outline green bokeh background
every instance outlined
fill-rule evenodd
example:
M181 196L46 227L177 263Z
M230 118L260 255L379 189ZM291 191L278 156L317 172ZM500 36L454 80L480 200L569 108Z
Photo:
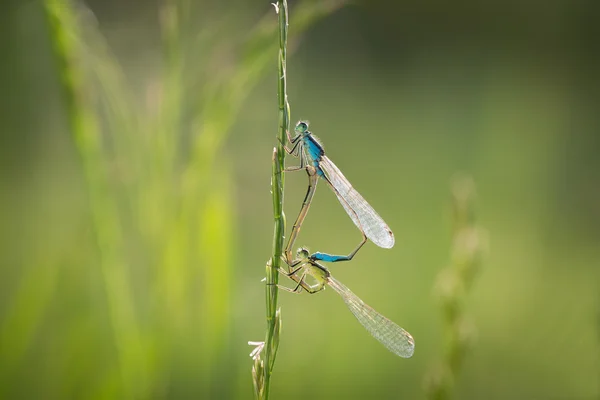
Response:
M294 0L291 9L288 91L293 119L310 119L312 131L323 140L329 156L385 219L396 235L396 247L385 251L369 243L351 263L331 266L331 271L365 301L412 333L417 344L413 359L395 358L365 332L331 290L312 296L280 294L283 329L271 390L272 398L424 398L426 376L443 356L442 313L433 293L438 272L449 264L452 235L450 182L458 172L471 176L476 184L478 224L489 233L489 250L466 302L466 311L478 331L453 391L459 399L591 399L600 397L600 104L597 7L593 1L516 2L367 2L346 6L319 20L300 36L294 32ZM224 133L205 169L212 177L187 201L199 203L199 215L183 229L165 232L164 243L175 243L167 263L158 262L141 233L132 229L118 246L126 256L114 262L127 279L115 285L124 291L114 295L99 265L104 253L95 242L89 192L81 156L69 130L68 118L43 6L35 0L3 4L0 20L0 131L0 227L0 397L8 399L193 398L252 398L248 340L263 340L265 329L264 285L260 283L272 246L271 155L277 129L276 50L272 52L272 65L249 89L239 113L227 114L220 128ZM183 39L199 36L192 63L181 77L182 86L200 92L216 81L224 83L237 68L240 49L256 32L254 28L265 15L277 18L268 2L191 2ZM160 2L95 0L88 3L139 104L153 103L153 84L161 64ZM352 250L361 238L332 193L321 183L299 241L315 250L344 253ZM286 175L285 208L289 223L298 211L307 184L303 173ZM202 103L182 103L186 113L210 113L210 97ZM192 242L193 258L177 253L180 242ZM123 207L119 218L129 222L130 208ZM120 307L122 293L133 299ZM169 183L153 189L169 193ZM122 325L114 324L115 305ZM166 211L158 205L149 214Z

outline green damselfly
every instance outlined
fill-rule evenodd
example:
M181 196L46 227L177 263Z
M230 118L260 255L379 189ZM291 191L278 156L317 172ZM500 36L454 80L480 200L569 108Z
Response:
M390 351L403 358L409 358L413 355L415 343L413 337L405 330L366 304L348 288L332 276L328 270L309 255L308 249L300 248L297 253L295 262L290 265L291 269L288 273L280 271L297 283L296 288L279 287L290 292L299 293L303 290L311 294L321 292L327 285L337 292L355 317L371 335L381 343ZM317 282L311 285L305 281L309 275Z

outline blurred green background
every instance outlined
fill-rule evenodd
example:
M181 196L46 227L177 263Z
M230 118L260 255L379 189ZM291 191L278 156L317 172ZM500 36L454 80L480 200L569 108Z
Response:
M0 130L0 221L0 397L7 399L127 399L250 398L252 394L248 340L264 340L265 314L263 276L272 245L271 156L277 130L276 15L268 1L88 1L87 7L54 1L54 16L40 1L5 2L0 13ZM451 179L460 172L471 176L476 185L478 224L488 232L489 248L464 307L477 332L453 390L457 399L591 399L600 397L600 118L597 4L591 1L465 2L364 2L343 6L337 2L291 2L288 91L293 119L310 119L312 131L324 141L328 154L395 231L396 247L383 251L369 242L352 263L330 266L334 275L372 306L408 330L417 341L413 359L398 359L369 337L331 290L313 296L280 294L283 331L271 388L272 398L425 398L427 377L444 356L443 314L434 292L437 274L450 263L452 242ZM321 183L298 243L317 250L344 253L353 249L361 237L330 191ZM289 226L298 211L306 186L305 175L287 174L285 205ZM61 75L78 83L71 92L61 84ZM72 44L62 61L57 41Z

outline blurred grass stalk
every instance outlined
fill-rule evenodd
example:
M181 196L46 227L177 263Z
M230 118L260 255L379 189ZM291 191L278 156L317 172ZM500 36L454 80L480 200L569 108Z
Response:
M82 52L80 39L82 35L78 29L77 15L67 2L60 0L46 0L45 5L59 71L60 72L69 123L73 137L82 161L92 218L92 224L100 258L99 262L104 280L108 308L114 336L114 342L118 352L118 362L121 379L123 395L132 398L138 398L141 394L134 387L146 386L146 377L144 371L143 352L140 347L142 342L131 293L126 261L123 252L124 238L116 201L113 195L114 189L108 177L109 166L103 150L104 146L97 112L90 96L83 64L81 60Z
M438 400L448 399L452 397L456 382L469 348L474 340L476 329L465 312L467 297L475 277L481 268L482 257L487 248L487 233L476 225L474 201L475 195L474 183L469 177L456 177L452 185L453 225L453 243L451 265L439 273L434 290L434 294L440 302L444 324L443 327L446 338L443 358L427 377L425 387L428 398Z
M60 382L53 382L44 395L52 399L82 396L97 398L139 398L176 397L192 393L200 397L223 397L231 388L220 367L226 358L230 314L233 207L230 162L220 151L244 101L271 65L278 44L274 39L279 26L268 13L252 30L227 76L214 75L200 60L210 59L206 52L199 52L183 33L191 5L187 0L166 0L162 3L163 73L149 87L150 101L140 106L118 61L110 49L91 11L75 0L44 0L44 7L61 82L70 131L81 160L96 251L80 255L86 264L100 269L102 281L88 284L104 286L105 301L93 302L88 312L96 326L102 326L101 316L107 311L111 337L105 337L100 329L92 330L77 358L88 360L86 372L65 359L54 362ZM37 280L25 273L8 316L18 322L21 314L41 321L48 318L41 306L30 312L31 302L18 301L34 292L49 303L64 304L66 298L57 301L58 292L40 289ZM295 9L295 32L300 33L318 19L340 7L344 0L302 2ZM73 318L51 326L59 331L56 336L68 338L87 330L88 320ZM271 279L276 279L283 238L283 215L280 207L276 238ZM31 346L40 324L27 320L23 324L29 332L15 331L22 337L21 350ZM280 106L279 133L284 142L289 121L289 108L282 115ZM267 349L268 359L264 377L269 379L277 347ZM237 42L231 37L216 34L215 53L225 44ZM183 83L196 81L203 67L210 79L199 87ZM282 179L283 155L280 143L276 157L277 177ZM72 354L69 339L54 345L61 354ZM73 305L84 300L62 292ZM81 246L86 236L74 238L73 247ZM281 208L283 200L282 181L277 191ZM3 343L20 341L9 337L3 332ZM271 332L277 337L279 324L274 323ZM186 65L194 76L186 76ZM94 285L81 293L92 292ZM26 352L18 350L13 358Z

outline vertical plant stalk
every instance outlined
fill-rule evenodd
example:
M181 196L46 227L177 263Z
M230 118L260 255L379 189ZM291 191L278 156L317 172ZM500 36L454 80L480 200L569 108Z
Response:
M257 358L253 369L254 383L257 397L261 399L268 399L270 387L271 378L279 342L281 327L281 311L277 308L278 296L278 272L281 263L285 230L285 217L283 211L284 181L282 173L284 169L285 151L283 147L286 139L286 133L289 129L290 123L290 109L287 97L286 74L287 38L288 22L288 11L287 0L277 2L275 7L278 14L279 28L278 84L278 121L279 129L277 137L278 141L277 147L274 148L272 162L272 191L274 222L273 252L271 260L266 265L266 306L267 328L264 352L264 364L260 365L263 361ZM262 379L258 379L258 372L262 372Z
M141 334L135 315L135 308L130 293L130 287L126 261L123 256L123 233L110 180L108 176L106 156L103 151L103 145L98 117L86 85L86 74L81 62L81 48L79 28L73 4L64 0L45 0L44 5L58 69L61 76L63 94L66 104L68 118L74 141L81 157L88 191L89 202L93 220L94 233L100 257L100 264L105 286L110 318L119 359L119 369L124 396L128 398L140 398L147 397L145 390L148 386L144 368L138 366L143 356Z
M468 178L462 177L455 180L452 187L454 236L451 261L451 265L439 273L434 291L434 295L439 299L442 310L446 340L443 358L435 369L430 373L426 387L428 398L439 400L451 398L457 377L461 369L469 348L473 344L475 333L475 328L465 312L467 296L476 275L480 271L482 257L487 247L487 236L484 230L477 226L475 219L474 206L474 186L472 180Z

